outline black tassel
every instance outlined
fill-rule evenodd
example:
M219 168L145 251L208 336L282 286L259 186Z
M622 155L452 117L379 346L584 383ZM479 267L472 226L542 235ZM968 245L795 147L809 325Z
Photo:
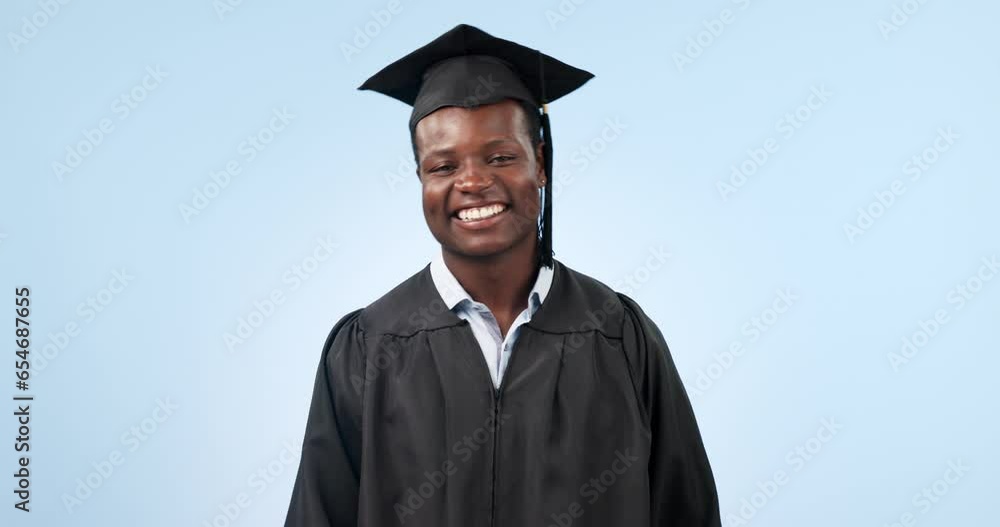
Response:
M552 170L553 163L552 154L552 141L549 117L543 106L543 112L541 116L541 122L544 135L543 151L546 180L544 192L544 200L542 220L542 230L540 248L540 264L546 267L553 268L552 225L552 187L553 183Z
M543 145L544 167L546 179L544 194L541 234L539 243L540 251L539 259L540 265L551 268L553 267L552 221L552 187L553 183L552 170L553 162L551 129L547 107L548 100L545 91L544 55L538 50L539 66L539 78L541 97L541 105L542 111L541 122L543 134Z

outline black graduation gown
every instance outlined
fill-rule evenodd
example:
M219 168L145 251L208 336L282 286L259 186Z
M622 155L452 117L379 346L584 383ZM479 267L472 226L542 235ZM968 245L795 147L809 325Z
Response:
M433 284L429 264L373 303L345 315L333 327L323 349L307 421L300 462L285 523L286 527L408 526L429 527L601 527L624 526L719 527L721 523L716 486L692 408L661 332L634 300L556 260L550 292L529 322L523 325L499 390L494 388L481 349L468 323L447 309Z

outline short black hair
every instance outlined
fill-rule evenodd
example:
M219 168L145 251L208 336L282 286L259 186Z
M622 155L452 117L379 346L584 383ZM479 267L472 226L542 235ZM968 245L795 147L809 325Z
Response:
M527 133L531 142L532 153L534 154L541 142L541 115L538 107L531 103L520 100L515 100L523 110L524 120L526 128L525 132ZM411 144L418 177L420 173L419 160L415 138L415 128L411 135Z

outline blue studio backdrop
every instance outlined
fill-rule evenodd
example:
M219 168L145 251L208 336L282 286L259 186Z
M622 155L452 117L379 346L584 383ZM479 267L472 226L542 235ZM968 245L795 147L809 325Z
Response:
M555 142L555 258L635 298L662 329L690 395L717 480L724 526L966 526L994 524L1000 404L1000 250L997 163L1000 73L999 3L982 0L730 0L621 3L595 0L489 3L366 0L359 2L208 0L149 3L18 0L0 6L5 45L0 51L0 267L0 322L6 341L0 366L0 524L14 526L274 526L282 523L292 487L319 353L331 325L345 313L366 305L424 266L439 247L424 224L406 124L409 106L357 88L370 74L460 22L529 45L597 74L581 91L550 105ZM30 370L18 369L19 327L29 327Z

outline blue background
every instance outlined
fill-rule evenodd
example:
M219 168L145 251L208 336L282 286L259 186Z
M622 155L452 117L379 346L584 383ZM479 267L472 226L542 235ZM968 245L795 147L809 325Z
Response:
M406 127L408 106L355 88L378 69L462 21L542 50L597 74L583 89L551 105L556 155L555 250L560 261L634 296L663 330L692 398L719 488L724 525L821 526L910 524L947 526L995 523L998 395L1000 280L976 282L983 262L1000 254L996 200L1000 74L999 3L973 0L714 1L625 4L600 0L490 3L387 1L343 3L246 0L227 11L209 0L162 3L72 2L66 5L20 0L0 7L6 46L0 50L2 123L0 241L5 329L12 333L14 286L31 287L34 373L31 379L31 514L16 511L11 490L4 490L0 524L31 526L280 525L288 505L317 360L331 324L348 311L366 305L424 266L438 248L423 220ZM1 489L13 489L14 381L9 354L0 371ZM258 324L241 344L225 342L249 316ZM239 170L216 194L211 176L229 164ZM914 334L923 345L894 365L891 359ZM72 157L66 149L88 153L71 172L52 168ZM253 134L270 141L251 158L244 141ZM859 207L872 215L861 234L844 231L859 222ZM913 155L933 160L914 182ZM781 290L797 299L770 313ZM284 301L268 309L265 301L276 289ZM655 250L671 254L663 264L648 258ZM944 496L914 499L925 487ZM956 481L948 462L967 467ZM957 286L979 291L959 301ZM786 475L764 495L777 470ZM733 179L733 166L753 174Z

